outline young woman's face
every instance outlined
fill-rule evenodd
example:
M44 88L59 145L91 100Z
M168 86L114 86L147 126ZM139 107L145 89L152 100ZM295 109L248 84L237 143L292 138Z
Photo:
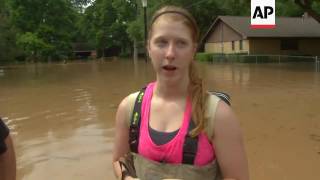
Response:
M151 37L149 38L148 47L149 54L151 58L153 66L157 74L157 77L162 79L176 82L188 76L189 65L193 59L194 55L196 51L196 45L192 38L192 31L184 24L180 21L175 21L161 17L159 17L152 27Z

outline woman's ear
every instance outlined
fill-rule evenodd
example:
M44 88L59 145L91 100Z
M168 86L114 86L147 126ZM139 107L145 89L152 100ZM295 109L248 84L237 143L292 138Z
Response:
M145 46L146 46L146 48L148 55L150 55L151 49L150 44L150 40L148 39Z
M198 49L198 43L194 43L194 46L193 49L194 47L193 51L195 55L196 54Z

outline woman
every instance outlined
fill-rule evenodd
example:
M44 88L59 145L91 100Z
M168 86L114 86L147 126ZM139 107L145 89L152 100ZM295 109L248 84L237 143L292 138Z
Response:
M199 178L204 179L219 179L220 173L223 179L249 180L247 162L239 123L229 106L215 96L208 94L194 68L194 57L196 52L199 32L194 18L184 9L173 6L165 6L157 11L151 21L147 48L156 74L156 81L148 85L138 96L143 95L141 106L141 114L138 132L136 153L133 153L137 174L139 179L164 178L193 179ZM132 131L132 122L128 114L132 114L133 105L132 96L137 97L137 92L123 99L118 108L116 116L116 124L115 147L113 157L114 170L117 177L121 177L123 169L120 165L119 159L129 152L134 150L131 145ZM196 147L194 155L185 150L187 146L192 148ZM133 179L129 175L122 179ZM214 115L207 115L210 110Z

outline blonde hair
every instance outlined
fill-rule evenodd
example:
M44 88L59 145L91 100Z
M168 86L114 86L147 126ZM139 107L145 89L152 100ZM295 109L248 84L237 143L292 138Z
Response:
M192 104L192 119L196 126L191 132L191 136L194 137L198 135L207 125L208 120L205 116L205 112L208 95L206 91L205 84L203 80L200 76L196 69L194 61L192 61L189 67L189 77L190 81L189 88L189 94L191 98ZM187 10L180 7L174 6L164 6L154 13L153 17L150 22L149 33L148 32L149 38L152 36L152 26L160 17L164 18L168 18L175 21L182 21L184 25L185 25L191 30L193 42L197 43L199 38L199 30L195 20L191 14Z

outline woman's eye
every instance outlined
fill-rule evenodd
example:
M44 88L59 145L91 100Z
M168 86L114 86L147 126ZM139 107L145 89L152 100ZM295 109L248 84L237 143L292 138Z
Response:
M187 45L188 44L184 41L178 41L177 44L178 46L182 47Z
M164 47L165 46L167 42L164 40L158 40L157 42L156 40L156 45L160 47Z

